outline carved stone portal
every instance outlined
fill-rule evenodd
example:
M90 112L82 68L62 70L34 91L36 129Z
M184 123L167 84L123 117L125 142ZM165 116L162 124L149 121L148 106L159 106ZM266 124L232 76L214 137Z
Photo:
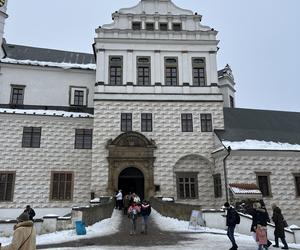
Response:
M122 186L127 181L123 178L128 178L128 181L135 182L134 185L138 185L138 189L144 189L144 194L139 194L143 197L148 198L154 195L154 160L155 162L154 151L156 147L154 140L149 140L142 134L135 132L127 132L120 135L113 140L108 140L107 147L109 153L107 158L109 165L108 193L112 194ZM142 174L134 177L139 172ZM129 173L126 177L123 173ZM140 183L143 177L144 183ZM131 169L130 171L126 171L126 169ZM136 173L131 175L130 173Z

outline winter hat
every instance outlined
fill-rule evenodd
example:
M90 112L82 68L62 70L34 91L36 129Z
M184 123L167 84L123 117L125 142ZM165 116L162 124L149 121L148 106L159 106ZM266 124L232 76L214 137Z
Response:
M19 221L28 221L29 219L29 217L28 213L25 212L20 215L19 216L17 219Z
M224 205L224 207L228 207L226 208L230 207L230 204L227 202L225 202Z

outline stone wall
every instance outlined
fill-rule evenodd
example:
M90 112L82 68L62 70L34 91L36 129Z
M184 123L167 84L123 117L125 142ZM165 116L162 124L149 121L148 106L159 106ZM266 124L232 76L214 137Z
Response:
M123 132L120 131L120 123L121 113L132 113L133 121L132 129L137 132L141 132L141 113L153 113L153 132L142 132L147 138L155 140L157 148L154 152L156 159L154 163L154 184L160 186L160 192L156 193L157 196L171 196L176 198L177 194L176 187L176 181L174 168L176 163L182 158L189 155L198 155L207 160L212 162L211 152L214 148L214 141L213 132L201 132L200 113L212 113L213 129L223 129L223 106L222 102L157 102L145 101L141 102L127 101L122 102L114 101L95 101L94 134L92 180L92 187L97 196L104 195L113 195L111 194L104 194L107 192L108 166L106 145L108 140L114 139ZM194 132L182 132L181 127L181 113L193 113ZM211 199L204 202L196 199L197 204L209 207L214 201L214 197L208 195ZM192 172L202 172L202 165L198 165L196 169ZM204 185L209 185L207 181L213 181L206 178ZM199 193L204 192L200 188Z
M189 221L191 216L192 210L201 210L201 206L185 204L181 204L173 202L166 202L156 198L151 198L150 201L152 207L158 212L162 215L167 217L176 218L181 220L185 220Z
M70 208L74 206L87 204L90 199L90 184L92 160L92 150L80 149L74 149L75 133L76 128L93 129L93 120L85 118L70 118L46 116L6 114L0 114L0 171L11 171L16 173L13 202L0 202L0 208L14 209L23 208L28 204L35 208L54 208L61 207ZM50 194L51 171L64 171L73 172L74 180L73 199L70 201L50 201ZM40 148L23 148L22 145L23 126L42 127Z

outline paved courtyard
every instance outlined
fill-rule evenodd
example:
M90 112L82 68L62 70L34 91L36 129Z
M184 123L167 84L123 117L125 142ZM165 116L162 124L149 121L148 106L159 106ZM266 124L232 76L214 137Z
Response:
M140 249L193 249L214 250L219 249L221 250L230 248L230 244L227 236L221 233L217 234L194 232L176 232L164 231L159 228L151 217L149 221L149 232L146 236L140 233L140 225L141 221L138 222L138 231L136 235L131 236L129 235L130 223L127 217L123 215L118 233L106 236L87 239L83 239L59 244L46 245L36 247L39 249L114 249L133 249L131 248ZM251 250L256 249L256 246L252 239L245 240L245 238L237 236L236 238L239 245L239 249L244 250Z

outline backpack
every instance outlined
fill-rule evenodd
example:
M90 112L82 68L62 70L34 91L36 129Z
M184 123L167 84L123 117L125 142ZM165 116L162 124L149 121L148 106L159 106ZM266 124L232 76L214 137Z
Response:
M238 212L236 210L235 213L235 222L236 224L240 224L240 216Z

